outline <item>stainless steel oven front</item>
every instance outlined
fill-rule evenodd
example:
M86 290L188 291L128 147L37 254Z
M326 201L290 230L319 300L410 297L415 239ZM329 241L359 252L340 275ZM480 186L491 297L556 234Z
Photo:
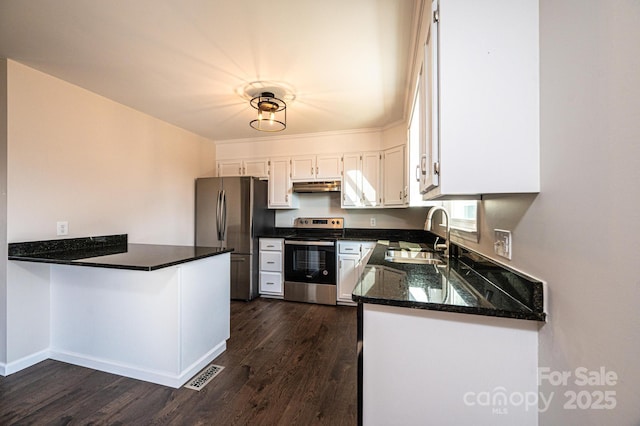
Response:
M335 305L337 293L336 248L335 241L321 240L316 241L300 240L285 240L285 248L284 271L285 277L284 300L313 303Z

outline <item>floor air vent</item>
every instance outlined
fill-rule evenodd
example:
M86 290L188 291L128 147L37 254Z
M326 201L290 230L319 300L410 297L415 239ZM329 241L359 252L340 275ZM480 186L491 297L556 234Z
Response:
M183 387L191 389L199 391L205 386L219 373L225 368L222 366L212 364L208 366L186 384Z

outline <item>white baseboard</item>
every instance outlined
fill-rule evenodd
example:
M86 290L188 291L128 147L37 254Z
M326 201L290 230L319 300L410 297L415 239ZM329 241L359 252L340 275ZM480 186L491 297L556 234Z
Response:
M114 374L167 386L175 388L179 388L198 372L214 359L226 350L226 341L222 341L197 361L177 375L164 371L147 370L143 368L136 366L120 364L110 360L93 357L78 353L60 350L52 349L50 353L50 358L59 361Z
M50 351L47 349L41 351L22 358L18 360L8 363L0 363L0 375L5 376L9 375L34 365L47 359L50 358Z
M197 374L201 370L226 350L226 340L224 340L212 349L206 354L198 360L188 367L180 374L179 383L176 387L180 387Z

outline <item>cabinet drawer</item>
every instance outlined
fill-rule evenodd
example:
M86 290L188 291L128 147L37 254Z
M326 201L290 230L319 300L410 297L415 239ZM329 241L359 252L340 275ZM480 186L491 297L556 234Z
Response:
M275 294L282 294L282 274L278 272L260 272L259 283L259 289L260 293Z
M260 253L260 270L263 271L282 272L282 252L272 252L264 251Z
M270 251L282 251L283 249L283 239L263 238L262 237L259 241L261 251L265 250Z
M357 254L359 255L361 251L361 243L359 242L344 242L340 241L338 245L339 254Z

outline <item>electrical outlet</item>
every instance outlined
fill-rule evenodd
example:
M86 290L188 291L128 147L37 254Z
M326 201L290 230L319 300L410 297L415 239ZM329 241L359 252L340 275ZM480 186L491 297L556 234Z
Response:
M494 251L497 255L511 260L512 254L512 246L511 231L498 229L494 229Z
M61 236L68 235L68 222L66 221L58 221L56 225L57 233L58 236Z
M376 225L376 219L377 218L374 217L370 218L370 225L371 227L375 227Z

